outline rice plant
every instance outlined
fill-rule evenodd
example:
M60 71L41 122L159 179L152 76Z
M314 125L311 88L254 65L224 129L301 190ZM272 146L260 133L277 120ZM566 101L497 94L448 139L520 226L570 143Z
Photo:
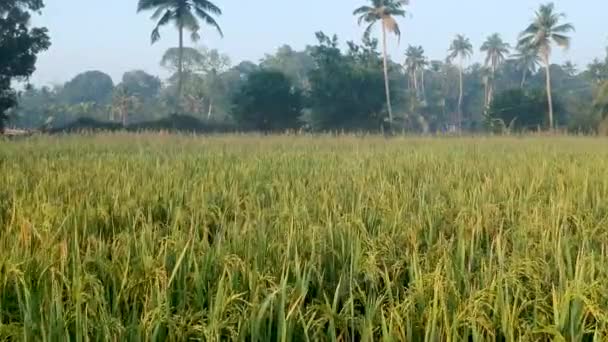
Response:
M226 136L202 138L187 135L108 134L92 136L36 137L0 144L0 340L49 341L520 341L606 341L608 335L608 141L589 138L473 138L289 137Z

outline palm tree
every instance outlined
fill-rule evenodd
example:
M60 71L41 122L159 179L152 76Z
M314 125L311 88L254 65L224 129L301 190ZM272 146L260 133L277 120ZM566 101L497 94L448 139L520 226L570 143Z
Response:
M536 47L527 45L518 44L516 48L517 53L513 55L514 60L515 59L519 69L522 71L522 75L521 88L523 89L525 85L527 78L528 74L535 73L540 63L539 55Z
M563 71L570 77L574 77L577 73L578 72L577 67L572 61L566 61L562 66Z
M153 44L160 39L160 27L161 27L173 22L177 27L179 34L179 50L178 73L177 102L179 107L183 84L183 61L184 39L184 29L191 31L191 40L196 41L200 40L199 29L200 31L199 19L216 29L219 34L223 37L223 32L214 17L222 14L221 9L208 0L139 0L137 12L153 10L152 20L159 20L151 34L151 41Z
M428 65L428 61L424 55L424 50L422 46L412 46L410 45L407 49L405 54L406 58L405 63L405 68L410 75L411 81L415 90L417 96L422 96L423 101L425 98L424 73L424 68ZM420 89L418 83L418 74L420 74ZM420 92L419 89L423 91Z
M569 23L563 23L559 22L565 17L565 14L556 12L553 2L540 6L539 10L536 11L534 21L521 33L519 41L521 45L534 47L538 52L545 65L546 75L546 86L549 114L549 123L550 129L554 129L553 116L553 106L551 88L550 59L552 42L565 49L569 48L571 39L567 34L574 31L574 26Z
M599 59L595 58L587 67L587 73L591 79L595 84L599 84L603 81L608 78L608 65L600 61Z
M139 103L138 99L134 96L130 95L126 88L123 86L117 86L114 91L112 99L112 104L110 105L111 121L115 120L115 114L121 119L123 127L126 127L128 120L128 114L136 109Z
M448 60L452 60L458 57L460 58L459 69L459 89L458 112L458 116L457 121L458 129L460 130L462 118L463 90L463 74L464 60L470 57L473 53L473 47L469 39L464 36L465 35L458 34L451 44L449 51Z
M480 51L486 53L485 65L490 67L491 72L488 84L488 89L485 102L486 108L492 102L494 90L494 85L496 70L499 65L504 62L505 56L509 53L510 47L509 43L504 42L498 33L495 33L488 37L481 47Z
M358 16L358 22L360 26L363 22L368 25L363 36L369 37L371 31L376 23L380 22L382 27L383 55L383 64L384 70L385 88L389 118L389 124L392 125L393 119L388 74L387 49L387 33L393 33L400 38L401 32L395 17L404 17L406 12L403 8L404 5L407 5L409 0L370 0L372 6L361 6L354 11L353 15Z

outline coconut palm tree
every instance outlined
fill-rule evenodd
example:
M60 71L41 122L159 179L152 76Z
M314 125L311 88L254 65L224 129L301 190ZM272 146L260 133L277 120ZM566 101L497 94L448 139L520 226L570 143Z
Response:
M527 45L518 44L516 48L517 53L512 56L515 60L520 71L522 71L522 75L521 88L523 89L525 85L527 78L528 74L532 74L536 72L538 67L540 64L540 60L538 52L536 47Z
M595 84L599 84L603 81L608 78L608 65L600 61L599 59L595 58L587 67L587 74Z
M502 40L501 36L497 32L488 37L481 47L480 51L486 53L485 65L491 69L490 78L488 82L488 90L486 96L485 103L486 107L489 106L493 99L495 75L498 66L503 63L510 49L510 45Z
M389 118L389 122L392 126L393 118L388 75L387 48L387 33L393 33L400 39L401 32L396 17L404 17L406 13L402 6L409 4L409 0L371 0L371 6L361 6L354 11L353 15L358 16L358 21L359 25L364 23L368 25L365 30L364 36L368 37L376 23L380 22L382 29L383 55L383 64L384 70L385 88Z
M134 96L130 95L125 87L120 85L115 88L113 93L112 100L112 104L110 105L111 121L115 120L116 116L121 119L123 127L127 127L126 126L128 122L128 117L129 113L133 111L137 108L139 104L139 100Z
M569 77L573 77L577 74L578 70L576 65L571 61L567 61L561 66L563 70Z
M428 65L428 61L424 55L424 50L422 46L412 46L410 45L407 49L405 54L406 58L405 63L405 68L409 74L414 88L417 96L422 96L423 101L425 99L424 80L424 68ZM418 76L420 73L420 88L418 82Z
M463 90L463 76L464 60L470 57L473 53L473 47L469 39L463 35L458 34L451 44L449 51L448 60L451 61L458 57L460 58L459 65L459 89L458 112L458 116L457 121L458 129L460 130L462 118Z
M561 23L562 19L565 18L565 14L556 12L553 2L543 5L536 11L534 21L521 33L519 42L523 45L534 47L538 52L545 65L546 75L546 86L549 114L549 123L550 129L554 129L553 112L553 106L551 88L550 59L551 53L551 48L553 43L565 49L569 48L571 39L567 34L574 31L574 26L569 23Z
M223 37L223 32L214 17L222 14L221 9L208 0L139 0L137 12L153 10L152 20L158 20L156 25L151 34L151 41L153 44L160 39L160 28L173 22L176 26L179 34L179 57L177 97L178 108L179 106L183 84L183 61L184 39L184 30L190 31L192 40L197 42L200 38L199 32L200 28L199 21L200 20L216 29L219 34Z

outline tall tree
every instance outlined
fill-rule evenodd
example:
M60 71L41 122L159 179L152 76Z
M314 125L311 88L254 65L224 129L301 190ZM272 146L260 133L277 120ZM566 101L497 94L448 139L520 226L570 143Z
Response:
M608 67L607 63L602 63L599 59L595 58L590 64L588 64L586 72L588 76L591 80L593 82L597 85L601 84L604 80L608 79Z
M61 93L61 98L69 104L74 105L81 103L92 102L99 104L109 103L111 101L112 93L114 89L114 84L112 78L108 75L100 71L87 71L77 75L65 84Z
M536 47L529 45L519 43L521 44L517 44L516 52L513 56L517 64L518 68L522 73L522 78L520 88L524 88L528 75L536 72L540 62L539 54Z
M128 122L128 117L131 111L135 109L139 103L138 98L130 94L127 88L123 85L120 85L115 88L112 98L111 111L111 121L115 120L115 114L121 119L123 127L126 127Z
M409 46L407 49L405 54L406 58L405 63L405 67L410 76L412 84L415 90L417 98L420 95L424 101L425 98L424 81L424 68L428 65L428 61L424 55L424 50L422 46ZM418 75L420 75L420 88L418 82Z
M469 39L463 35L458 34L451 44L449 50L449 54L448 58L450 61L458 57L459 57L459 90L458 109L457 126L460 131L462 120L463 89L463 82L464 60L470 57L473 53L473 47Z
M157 77L149 74L141 70L135 70L133 71L125 72L122 77L122 82L119 86L124 87L127 93L140 98L143 100L152 100L158 95L162 86L161 80Z
M608 81L604 81L598 90L593 103L594 107L599 113L602 120L608 120Z
M551 79L550 64L551 48L553 43L560 47L565 49L569 48L571 38L567 35L574 30L574 26L569 23L561 23L562 19L565 18L565 14L557 12L553 3L549 3L543 5L536 11L534 21L521 33L519 41L521 45L534 47L538 52L545 65L546 77L546 88L549 112L549 123L550 129L554 128L554 117L551 87Z
M482 45L480 51L486 53L485 65L490 68L491 72L485 101L485 105L487 108L492 101L494 92L496 72L499 65L503 63L510 49L510 45L502 40L501 36L497 32L488 37L486 41Z
M358 21L359 25L365 23L368 25L363 36L369 37L371 31L376 23L380 22L382 29L383 53L383 62L385 87L388 115L389 113L389 123L392 124L393 120L393 115L390 94L389 80L388 76L387 33L393 33L400 39L401 32L396 17L404 17L406 13L402 6L409 4L409 0L371 0L371 6L361 6L354 11L353 15L358 16Z
M208 0L139 0L138 5L138 12L150 10L154 10L152 17L153 20L158 20L157 24L151 34L151 42L154 43L160 39L160 27L161 27L173 22L177 27L179 35L178 78L178 83L176 97L176 102L179 106L182 92L183 82L183 62L184 40L184 29L190 31L192 40L197 42L200 38L199 31L200 30L199 19L216 29L219 34L223 37L223 32L214 17L222 14L221 9Z
M8 119L7 111L17 105L17 92L10 87L13 81L27 78L34 72L38 54L50 47L50 42L46 28L30 28L31 11L39 11L44 7L43 0L1 0L0 5L0 134L4 129L5 123Z

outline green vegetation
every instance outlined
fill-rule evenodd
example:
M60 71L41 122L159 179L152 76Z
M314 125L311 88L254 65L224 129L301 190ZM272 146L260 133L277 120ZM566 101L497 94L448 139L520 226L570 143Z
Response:
M608 144L605 140L567 138L467 140L435 139L332 138L229 136L203 139L184 136L119 135L40 137L5 144L0 151L0 271L0 340L175 340L312 341L349 340L472 341L606 340L608 336L608 260L606 224L608 220Z
M353 15L357 16L359 25L363 24L367 25L363 36L369 38L374 27L377 23L380 23L382 35L382 46L383 66L385 87L385 91L389 122L391 125L393 121L393 116L390 92L390 85L388 71L387 33L393 33L400 39L401 35L401 31L396 17L404 17L406 13L403 8L407 1L397 0L370 0L372 6L361 6L354 10Z
M4 0L0 5L0 133L4 132L5 124L9 118L8 111L17 105L18 94L12 87L14 81L29 77L33 74L38 54L51 46L46 28L30 27L31 12L38 11L44 6L41 0Z
M223 37L223 33L214 16L221 16L222 10L210 1L206 0L138 0L137 7L137 12L146 11L153 11L152 19L158 21L156 26L151 33L151 40L152 44L156 43L160 38L160 28L169 24L175 24L179 33L178 52L178 80L176 97L178 101L181 100L184 76L183 69L184 47L184 30L190 31L191 35L191 40L195 42L200 39L200 25L199 20L213 27Z
M298 120L302 111L302 101L300 92L292 86L290 79L286 75L279 71L267 70L262 70L251 73L233 100L234 105L233 114L235 121L239 123L242 127L248 127L263 132L284 132L285 130L298 128L299 124Z
M208 126L228 127L233 131L255 131L288 127L319 132L336 131L355 131L376 132L392 128L392 132L437 133L478 133L497 132L494 124L510 116L518 122L541 122L533 130L558 128L560 132L594 134L605 132L605 123L595 103L603 102L601 86L608 78L608 56L594 59L587 67L580 67L567 60L561 65L551 64L553 47L569 48L573 27L552 3L540 5L532 21L511 45L495 32L479 45L485 63L466 61L479 59L468 37L459 34L450 45L447 56L426 56L424 46L407 46L404 57L387 55L388 38L392 32L400 39L409 3L403 0L366 0L352 13L364 28L360 41L348 41L342 49L337 36L316 31L317 43L297 51L285 44L256 63L247 60L233 65L230 57L220 51L202 46L186 46L183 35L189 30L193 43L197 42L204 24L223 35L216 19L222 14L221 8L206 0L132 0L138 11L150 12L156 24L152 34L152 43L160 39L160 29L174 23L180 35L177 47L167 48L159 64L170 72L165 81L139 70L126 71L120 83L101 71L85 71L64 84L51 87L26 87L20 94L9 86L33 73L36 54L49 46L45 29L24 27L24 37L32 36L21 55L7 39L0 40L0 50L12 53L0 62L0 122L8 121L11 128L34 130L50 128L56 130L82 120L103 122L101 126L131 127L150 122L160 122L173 115L194 117ZM252 101L247 114L242 114L241 90L248 85L248 77L257 72L280 72L289 79L292 89L280 93L277 103L292 103L292 94L300 94L301 110L297 120L293 120L293 111L268 113L267 101ZM44 6L42 0L6 0L0 9L0 35L30 18L27 11L40 11ZM547 98L544 108L526 103L508 102L522 96L533 97L542 92ZM2 17L12 8L19 8L24 16L19 16ZM283 77L276 77L269 88L284 87ZM372 39L375 28L379 31L378 39ZM270 116L276 122L258 123L267 121ZM537 70L542 62L545 70Z
M545 65L546 83L546 94L548 98L549 128L554 129L554 117L552 95L551 74L550 69L551 65L550 61L552 44L556 44L557 46L565 49L569 48L571 39L568 34L574 30L574 26L569 23L561 23L566 14L557 12L553 3L549 3L545 5L541 5L539 9L536 13L533 21L522 33L520 39L519 44L526 47L524 49L533 49L543 61Z

